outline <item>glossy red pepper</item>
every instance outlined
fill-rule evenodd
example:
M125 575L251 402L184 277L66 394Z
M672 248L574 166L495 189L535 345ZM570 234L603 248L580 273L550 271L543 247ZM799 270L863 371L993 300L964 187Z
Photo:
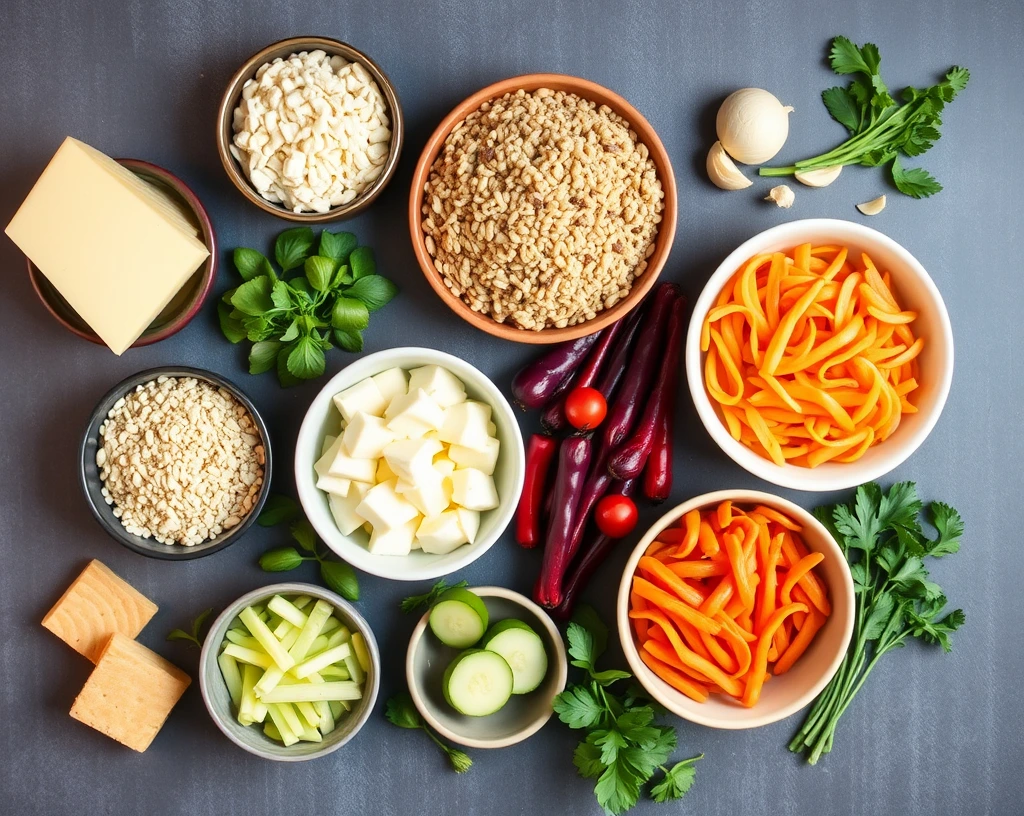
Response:
M545 489L551 462L558 447L557 440L549 435L533 434L528 443L524 484L517 511L516 522L516 540L522 546L528 548L536 547L540 543L545 501Z

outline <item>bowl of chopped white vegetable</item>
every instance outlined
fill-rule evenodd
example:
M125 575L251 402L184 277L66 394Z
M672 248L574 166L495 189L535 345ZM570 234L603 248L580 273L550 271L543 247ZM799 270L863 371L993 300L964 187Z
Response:
M375 638L364 618L337 594L313 584L281 583L254 590L228 606L214 621L205 639L200 660L200 686L203 700L215 724L232 742L249 752L266 759L291 762L315 759L337 750L356 735L372 711L379 688L380 656Z

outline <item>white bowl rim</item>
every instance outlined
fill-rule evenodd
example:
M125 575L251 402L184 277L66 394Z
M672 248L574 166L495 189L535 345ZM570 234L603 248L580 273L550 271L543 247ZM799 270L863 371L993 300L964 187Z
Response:
M550 708L513 734L503 738L489 739L480 739L464 736L451 731L434 716L422 696L414 666L414 654L428 627L429 613L428 609L420 618L410 637L406 658L406 679L410 695L417 709L429 725L443 736L466 747L485 749L502 748L516 744L528 738L541 729L555 712ZM466 587L477 596L503 598L523 607L535 615L555 645L554 667L557 672L557 688L564 689L567 681L568 663L564 645L560 631L547 612L529 598L515 591L496 586Z
M210 626L202 647L198 666L199 682L202 699L209 715L219 730L233 743L247 752L264 759L283 762L301 762L320 758L336 751L354 738L367 722L374 709L380 686L381 662L379 648L372 630L365 619L352 604L330 590L320 586L303 582L282 582L261 587L246 593L225 607ZM342 611L350 618L364 638L370 657L373 679L372 686L368 691L369 699L362 713L346 736L325 746L319 751L303 755L280 755L272 754L239 739L225 726L219 713L215 711L207 684L205 667L208 661L216 662L220 643L214 644L211 635L226 619L228 623L246 606L277 594L307 594L326 601Z
M518 421L508 400L493 381L468 361L449 353L424 347L398 347L377 351L354 361L331 377L311 401L302 422L296 442L294 462L294 476L300 504L319 537L338 557L362 571L388 580L417 581L436 579L463 569L485 554L503 534L514 516L525 479L525 449ZM378 360L388 360L389 366L406 367L398 361L409 356L428 356L436 364L470 369L479 380L472 385L488 393L488 401L493 411L501 411L513 432L511 450L502 450L503 454L514 458L514 478L508 497L504 497L496 511L498 518L489 540L478 541L460 548L465 551L457 558L415 571L396 574L388 573L378 558L341 534L334 524L318 523L317 515L309 513L308 509L320 494L309 475L312 465L300 464L300 451L312 449L315 436L319 435L321 422L312 416L314 406L331 399L352 366L370 367ZM439 556L430 563L440 562L448 556Z
M636 679L657 702L684 719L705 726L725 730L745 730L764 726L785 719L811 703L822 691L838 670L847 653L853 632L855 612L855 592L850 567L839 546L825 527L807 510L784 498L760 491L741 489L724 489L696 496L669 510L651 526L633 550L622 573L616 600L616 618L621 648ZM825 542L826 556L839 561L847 600L847 624L842 635L842 646L816 682L803 694L791 703L770 713L756 715L757 705L750 709L750 718L740 721L719 719L702 711L682 707L678 704L683 695L670 687L654 675L639 658L628 614L630 586L638 562L649 544L667 527L692 510L715 504L727 500L740 503L762 503L796 517L805 526L814 528Z
M695 304L688 328L684 355L687 381L693 403L704 426L714 441L731 459L753 475L778 486L813 492L843 490L882 477L906 461L924 441L936 425L944 407L951 386L954 366L954 349L952 329L948 313L938 288L923 266L907 249L890 237L870 227L843 219L816 218L790 221L760 232L741 244L720 263L705 285ZM744 261L761 251L764 244L791 236L796 241L801 232L813 231L842 231L861 240L877 243L898 257L918 280L933 305L942 336L941 341L948 350L931 412L923 417L913 434L902 440L871 467L861 463L838 464L827 463L813 469L791 465L779 466L754 452L732 438L708 397L703 383L703 355L700 349L700 336L704 318L724 285Z

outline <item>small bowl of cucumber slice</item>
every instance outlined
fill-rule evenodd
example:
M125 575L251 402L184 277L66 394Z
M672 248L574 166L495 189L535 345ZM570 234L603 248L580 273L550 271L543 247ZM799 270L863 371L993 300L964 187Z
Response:
M500 748L518 743L538 731L551 718L553 698L566 686L567 660L561 636L552 619L537 605L519 593L499 587L489 586L469 589L455 587L442 594L418 622L410 639L406 661L407 681L414 704L429 725L449 740L471 748Z

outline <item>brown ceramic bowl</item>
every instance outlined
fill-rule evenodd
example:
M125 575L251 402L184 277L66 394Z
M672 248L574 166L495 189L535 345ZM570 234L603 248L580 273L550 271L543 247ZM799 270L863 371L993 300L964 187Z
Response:
M116 159L118 163L127 168L144 181L177 199L182 213L199 231L199 236L210 253L203 265L195 272L131 347L145 346L162 340L180 331L199 311L215 281L218 263L217 244L212 224L206 210L191 189L169 171L150 163L134 159ZM31 261L26 258L31 285L45 307L55 319L71 332L98 345L104 345L100 338Z
M221 162L230 180L246 199L264 211L284 219L311 224L351 218L361 212L375 200L391 180L397 168L404 137L404 120L401 107L395 88L383 71L368 55L343 42L325 37L305 36L282 40L265 47L248 58L231 78L220 104L217 119L217 147ZM351 62L359 62L374 79L384 97L391 123L392 136L388 158L380 175L372 184L351 202L333 208L325 213L309 212L297 213L263 198L251 183L239 163L229 151L233 135L232 125L233 113L239 102L244 83L253 77L261 66L278 58L284 59L295 53L320 49L332 56L337 55Z
M412 181L408 209L410 233L415 254L422 270L432 288L455 313L474 326L497 337L528 344L547 344L570 340L594 333L620 319L637 306L656 281L666 262L674 239L677 216L677 190L669 157L661 141L648 121L621 96L598 84L568 75L537 73L507 79L486 87L464 100L446 116L429 139L417 163ZM601 312L592 320L563 328L548 328L538 331L521 329L506 323L499 323L487 315L474 311L460 298L452 294L435 268L421 228L424 185L448 135L472 112L485 102L520 89L532 91L543 87L558 91L565 91L607 106L624 118L648 149L664 191L664 208L655 241L655 248L643 273L635 279L628 295L612 307Z

